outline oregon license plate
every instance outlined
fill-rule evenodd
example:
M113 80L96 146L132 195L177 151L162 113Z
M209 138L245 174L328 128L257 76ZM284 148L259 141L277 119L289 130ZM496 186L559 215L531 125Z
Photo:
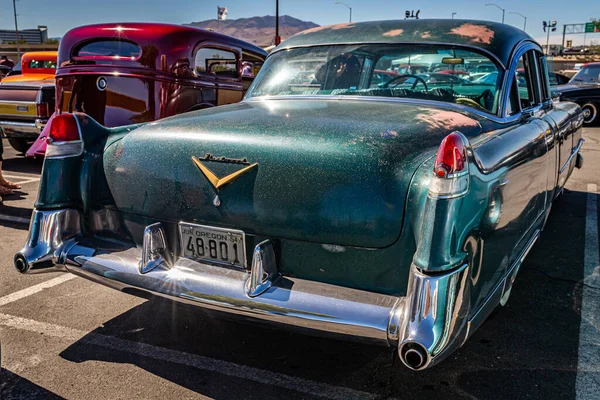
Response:
M183 256L194 260L203 261L242 268L246 268L245 247L245 235L243 231L180 222L179 226Z

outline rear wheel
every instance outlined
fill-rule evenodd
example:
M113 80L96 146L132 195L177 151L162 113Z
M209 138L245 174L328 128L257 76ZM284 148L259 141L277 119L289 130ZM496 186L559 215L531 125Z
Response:
M30 143L25 139L15 138L8 138L9 143L17 152L21 153L25 153L29 148L30 147Z
M598 122L598 106L595 104L590 102L585 104L581 106L582 108L584 119L584 124L589 125L590 125L594 124Z

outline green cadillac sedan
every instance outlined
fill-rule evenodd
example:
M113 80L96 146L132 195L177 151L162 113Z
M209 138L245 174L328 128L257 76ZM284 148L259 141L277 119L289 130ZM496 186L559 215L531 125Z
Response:
M573 170L582 166L582 112L575 103L552 101L546 59L539 44L521 30L502 24L465 20L406 20L343 24L310 29L285 40L269 56L241 103L191 112L155 122L107 129L86 115L61 113L51 123L45 163L28 239L13 261L17 270L28 274L49 268L62 269L128 293L152 294L284 328L374 342L395 348L406 367L419 371L435 365L461 346L497 306L506 304L519 268L541 233L553 204ZM479 79L484 68L488 78Z

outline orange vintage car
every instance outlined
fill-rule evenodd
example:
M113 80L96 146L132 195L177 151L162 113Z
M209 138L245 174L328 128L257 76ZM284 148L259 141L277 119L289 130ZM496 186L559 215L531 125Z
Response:
M42 52L29 52L22 55L21 62L21 69L20 74L14 74L14 71L0 82L0 135L8 139L11 146L19 152L25 152L33 141L38 137L46 124L55 105L55 77L58 51L44 51Z
M58 51L40 51L38 52L30 52L24 53L21 59L21 73L17 74L13 73L2 80L3 83L16 82L54 80L57 64Z

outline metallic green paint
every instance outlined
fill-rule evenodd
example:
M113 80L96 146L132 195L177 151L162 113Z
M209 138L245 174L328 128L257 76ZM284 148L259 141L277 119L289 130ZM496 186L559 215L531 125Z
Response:
M278 100L250 102L190 113L133 131L105 153L106 176L118 209L123 212L148 216L161 215L162 219L174 222L183 221L232 227L249 233L289 239L356 247L381 248L391 246L399 238L407 189L416 166L432 153L449 130L459 130L470 136L479 135L480 127L474 117L421 105L365 101ZM191 156L200 156L206 153L233 158L244 158L259 165L217 192L191 161ZM240 170L240 165L204 161L218 177ZM218 193L221 203L219 207L213 206L213 199ZM431 123L432 116L439 118Z

